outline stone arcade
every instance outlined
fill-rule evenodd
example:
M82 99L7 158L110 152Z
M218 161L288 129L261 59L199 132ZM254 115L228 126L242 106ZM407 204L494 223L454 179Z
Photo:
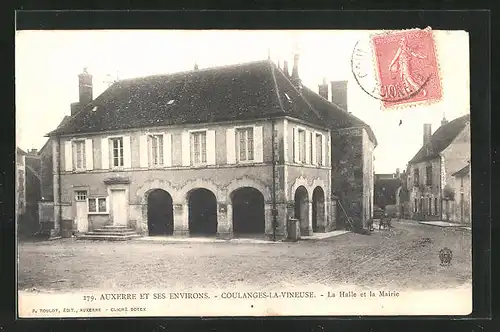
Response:
M72 220L74 232L84 234L105 228L127 228L140 235L207 236L212 235L224 238L258 236L279 240L287 237L287 219L298 217L302 235L334 230L336 226L336 199L343 199L342 188L350 189L339 179L335 179L339 191L332 188L332 165L346 158L359 163L357 169L371 167L371 162L364 165L364 159L372 159L372 151L376 144L375 137L367 125L314 92L302 86L298 77L298 55L291 75L268 60L228 66L118 81L96 98L92 98L92 76L86 72L80 74L80 103L71 105L79 108L66 123L49 134L52 149L55 234L59 233L62 220ZM371 216L371 201L366 198L374 190L365 186L370 180L361 171L361 185L349 194L358 198L344 197L357 203L345 207L359 210L359 215ZM362 153L356 153L332 156L332 136L348 145L346 128L355 133L351 142L359 142ZM335 174L347 174L353 171L336 169ZM366 141L370 142L369 151L365 153Z

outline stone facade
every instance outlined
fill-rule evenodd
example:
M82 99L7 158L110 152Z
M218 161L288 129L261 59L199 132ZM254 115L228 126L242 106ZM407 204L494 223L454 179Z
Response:
M455 198L451 213L450 219L455 222L470 225L472 219L471 212L471 190L470 169L466 174L456 175L455 177L454 186Z
M470 124L468 123L445 149L439 153L438 157L418 163L410 164L408 168L408 182L410 197L410 215L412 219L431 220L444 220L460 222L455 212L457 208L456 198L459 191L457 188L457 180L452 174L460 170L470 159ZM432 175L429 181L427 177L427 168L432 169ZM418 170L418 180L417 182L415 170ZM470 190L467 199L470 201Z
M339 201L342 206L338 211L338 229L346 226L347 221L343 209L354 222L356 227L365 227L367 222L373 215L373 193L374 187L373 156L374 144L370 141L364 128L349 128L332 132L331 152L333 157L332 160L332 193L337 196Z
M106 198L107 210L101 213L88 213L88 229L92 230L114 222L109 196L112 190L125 190L127 199L126 213L128 225L142 234L148 235L148 195L155 189L163 189L172 197L174 235L188 236L189 193L198 188L208 189L214 194L217 205L217 235L226 238L233 236L232 193L241 188L250 187L258 190L264 198L265 234L268 238L273 238L273 209L275 204L277 212L276 238L281 239L287 236L287 220L295 215L295 193L299 187L305 189L307 193L303 210L306 215L302 229L305 236L313 231L313 218L319 225L315 231L329 231L334 221L328 216L331 188L330 157L329 153L330 135L328 130L292 119L282 118L275 120L274 139L271 121L234 122L162 127L82 136L78 135L62 137L60 141L52 139L52 151L54 163L53 194L55 201L55 220L74 219L74 229L78 229L77 210L77 192L85 191L88 198ZM255 153L261 153L261 161L248 163L229 163L228 149L232 146L228 139L228 133L239 127L261 127L263 137L255 140ZM214 131L214 164L197 167L184 164L186 143L183 139L184 133L200 129ZM146 153L141 145L141 137L147 133L168 133L171 138L169 165L165 167L153 168L144 165L141 159ZM128 136L129 164L123 168L114 170L103 168L102 139L113 136ZM296 149L294 142L297 130L305 130L307 134L323 135L325 143L323 164L311 162L309 151L305 163L295 159ZM68 168L68 143L75 139L91 140L92 159L87 161L87 165L92 165L91 169L76 171ZM272 140L276 141L276 196L273 203L273 163ZM323 193L322 203L313 208L315 188ZM314 219L313 210L318 214Z

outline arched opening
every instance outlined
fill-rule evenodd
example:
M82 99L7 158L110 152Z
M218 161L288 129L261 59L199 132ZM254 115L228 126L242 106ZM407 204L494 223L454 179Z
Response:
M210 235L215 235L217 232L217 201L215 195L209 190L201 188L194 190L188 194L189 220L189 227L190 235L199 235L203 236Z
M261 234L264 234L265 230L264 198L261 192L254 188L248 187L244 187L238 189L232 193L231 197L233 212L233 235L238 236Z
M318 186L314 189L313 193L312 212L312 224L313 232L317 232L324 229L325 225L325 199L324 192L322 188Z
M149 235L151 236L158 235L172 235L173 231L173 207L171 194L161 189L155 189L149 193L147 201L147 215Z
M295 219L299 219L300 229L302 235L309 235L309 223L308 194L307 189L303 186L299 186L295 192L294 202L295 210Z

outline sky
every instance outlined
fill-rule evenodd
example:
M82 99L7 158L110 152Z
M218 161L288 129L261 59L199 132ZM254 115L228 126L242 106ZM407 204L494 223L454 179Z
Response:
M377 31L345 30L275 30L271 31L219 30L190 31L184 30L117 30L41 31L17 31L15 42L16 140L21 149L40 149L48 139L43 136L55 128L65 115L70 115L70 104L78 100L78 75L86 66L93 77L94 99L107 88L110 77L122 79L191 70L195 62L202 68L240 63L266 59L270 55L271 60L282 65L286 59L291 67L294 53L300 53L299 72L303 84L316 91L322 80L348 80L348 111L370 125L379 143L375 150L375 173L394 173L396 168L405 169L407 163L422 145L423 123L431 123L433 132L438 128L444 114L449 121L469 112L469 35L463 31L434 31L443 95L441 102L426 106L389 110L382 108L379 101L366 94L355 81L351 69L351 56L356 43L367 38Z

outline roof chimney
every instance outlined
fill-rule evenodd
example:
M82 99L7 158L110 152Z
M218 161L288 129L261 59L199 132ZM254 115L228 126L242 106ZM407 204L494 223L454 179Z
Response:
M448 123L448 121L445 117L445 115L443 112L443 118L441 122L441 126L442 126Z
M429 123L423 125L423 144L424 146L428 144L430 141L432 135L431 124L427 124Z
M198 70L199 68L197 63L195 63L194 66L194 70Z
M347 97L347 81L332 81L331 84L331 92L332 94L331 99L332 103L333 103L339 106L345 110L348 111Z
M288 65L288 61L286 60L284 60L283 65L284 74L288 77L290 77L289 72Z
M79 102L81 107L83 107L90 103L93 99L92 92L93 88L92 81L92 75L91 75L87 72L87 68L84 68L83 73L82 73L78 75L79 79Z
M328 85L326 77L324 77L323 80L322 84L319 84L318 87L318 91L319 95L327 100L329 100L328 91L329 86Z
M300 79L299 76L298 68L299 62L299 54L297 53L295 54L294 55L294 61L293 65L291 78L295 80L299 80Z

